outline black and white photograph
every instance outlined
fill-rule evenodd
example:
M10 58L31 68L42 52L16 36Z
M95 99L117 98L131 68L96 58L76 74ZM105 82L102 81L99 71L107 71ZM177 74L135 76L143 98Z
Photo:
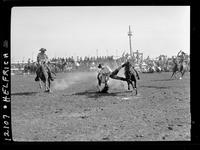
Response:
M13 7L11 11L10 47L11 75L11 112L12 136L14 142L50 142L59 141L63 142L74 141L133 141L191 141L191 120L190 97L190 6L183 6L35 6Z

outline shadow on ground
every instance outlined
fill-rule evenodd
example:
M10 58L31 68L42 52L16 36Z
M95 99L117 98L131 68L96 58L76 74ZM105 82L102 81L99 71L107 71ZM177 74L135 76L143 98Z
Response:
M11 93L11 95L16 96L32 96L37 94L37 92L20 92L18 93Z
M141 85L140 87L150 88L159 89L169 89L171 87L167 86L165 87L157 86L143 86Z
M150 81L171 81L176 79L172 79L168 78L170 79L164 79L152 80Z
M95 98L106 97L121 96L126 93L131 93L131 91L122 91L114 92L102 93L95 91L83 91L85 92L80 92L74 93L70 95L64 95L67 96L71 96L76 95L74 96L79 96L84 95L82 96L87 96L87 98L93 98L97 99Z

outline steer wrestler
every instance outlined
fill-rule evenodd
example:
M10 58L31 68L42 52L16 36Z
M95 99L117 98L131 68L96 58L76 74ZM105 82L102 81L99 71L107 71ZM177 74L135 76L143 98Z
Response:
M99 64L98 67L100 70L97 76L98 82L98 86L99 92L107 92L108 88L108 83L109 77L113 79L124 81L131 82L131 80L129 79L125 79L127 78L117 76L117 75L120 70L120 69L124 67L126 63L124 63L124 64L120 66L116 69L113 71L111 70L109 66L103 64ZM104 89L101 91L100 89L101 83L104 83L105 85Z

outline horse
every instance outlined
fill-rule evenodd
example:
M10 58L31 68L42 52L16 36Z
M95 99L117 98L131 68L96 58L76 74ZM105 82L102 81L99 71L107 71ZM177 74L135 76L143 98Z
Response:
M30 73L35 73L37 69L37 65L34 63L32 63L30 67Z
M30 64L26 64L24 67L24 73L26 73L30 74L31 67Z
M126 80L127 78L128 90L130 90L130 83L133 89L135 89L136 94L136 96L138 92L137 91L137 84L136 75L139 81L140 78L138 72L136 71L132 64L128 61L128 63L127 61L124 65L124 73ZM133 83L134 81L134 85Z
M30 74L31 72L31 74L36 72L37 68L37 66L33 63L29 63L31 64L26 64L24 67L24 72Z
M172 74L170 79L173 79L171 78L179 72L180 74L181 72L181 77L178 79L182 79L183 76L188 69L188 67L185 61L179 62L179 63L176 61L174 61L174 65L172 69Z
M40 64L38 67L37 71L36 72L36 73L39 78L39 85L41 90L42 88L42 81L44 83L45 87L45 92L51 92L50 85L51 87L51 81L47 67L43 64ZM53 72L51 72L55 74L54 75L56 74Z
M65 62L59 62L61 63L57 63L56 65L59 69L60 72L66 71L64 69L66 68L64 67L68 64Z

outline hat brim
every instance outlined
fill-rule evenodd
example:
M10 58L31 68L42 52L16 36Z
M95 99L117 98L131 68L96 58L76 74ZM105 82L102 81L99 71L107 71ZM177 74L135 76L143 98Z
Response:
M46 49L41 49L38 51L46 51Z

